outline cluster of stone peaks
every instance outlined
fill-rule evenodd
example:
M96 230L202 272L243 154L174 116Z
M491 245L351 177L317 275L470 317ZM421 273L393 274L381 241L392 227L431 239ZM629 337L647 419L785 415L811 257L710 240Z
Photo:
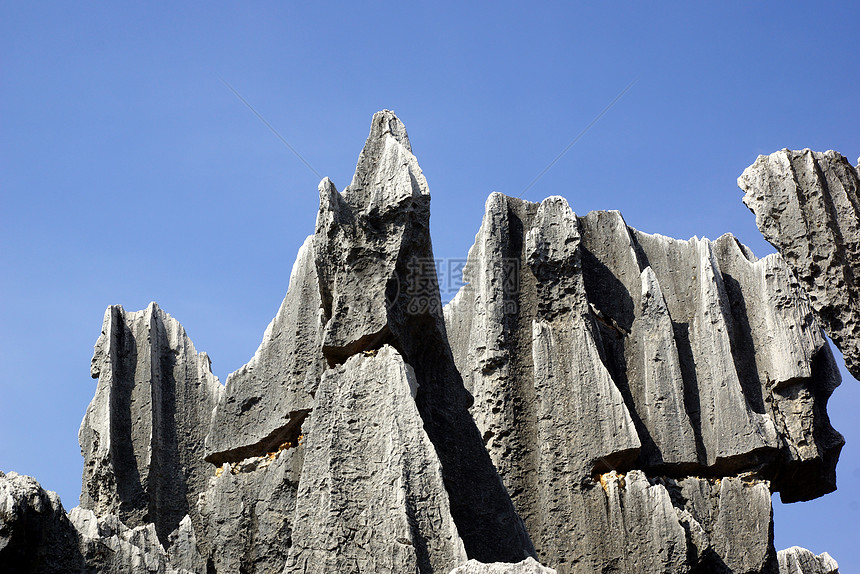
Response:
M429 232L430 194L402 124L391 111L377 112L351 184L339 193L329 179L322 180L315 233L300 248L285 298L253 358L221 384L178 322L154 304L137 313L108 307L91 366L98 385L79 432L84 468L81 505L66 514L57 498L28 477L0 474L0 561L21 572L298 573L741 573L832 574L838 569L832 558L796 547L777 553L773 544L771 493L789 502L815 498L836 489L835 469L843 439L829 424L825 404L841 379L817 316L837 341L856 341L848 325L834 326L816 302L838 299L831 307L850 306L853 295L833 296L853 274L806 295L817 274L793 271L778 254L760 260L731 236L683 241L636 231L614 211L576 215L561 196L534 203L492 193L464 271L465 288L442 307ZM742 178L760 205L779 175L761 159ZM795 267L805 254L785 256Z

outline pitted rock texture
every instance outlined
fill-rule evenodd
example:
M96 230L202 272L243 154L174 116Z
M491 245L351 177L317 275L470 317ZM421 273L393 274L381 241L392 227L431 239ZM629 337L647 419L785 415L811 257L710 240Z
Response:
M94 511L97 516L115 514L131 528L153 523L163 544L187 513L196 516L197 497L205 488L211 466L201 458L213 410L224 389L211 371L208 355L197 352L179 323L153 303L142 311L127 313L120 305L107 308L92 362L92 377L98 379L96 393L81 424L79 439L84 460L81 506Z
M469 283L443 311L429 231L429 189L400 120L389 110L375 115L352 182L342 193L323 179L315 232L300 249L285 298L253 358L221 386L178 323L154 304L137 313L110 306L93 357L93 375L100 380L79 434L85 461L81 506L66 517L57 499L29 479L0 473L0 559L14 555L20 571L206 573L525 572L774 573L780 568L827 568L830 562L790 549L778 557L774 549L770 493L777 490L785 501L810 499L835 489L835 466L843 440L830 426L825 406L840 377L804 292L779 255L758 260L732 237L681 241L629 229L617 212L595 212L579 218L560 196L535 204L493 193L464 274Z
M857 168L837 152L829 151L822 153L809 150L795 151L785 149L766 156L761 156L738 178L738 184L745 193L743 201L755 213L757 226L767 240L777 248L805 288L818 317L830 337L842 352L847 368L856 378L860 378L860 197L860 175Z
M0 571L24 574L64 574L84 571L86 564L78 546L78 538L74 525L70 522L56 493L44 490L34 478L11 472L7 474L0 472Z
M816 322L806 296L778 254L758 260L732 237L682 241L629 229L618 212L594 212L578 218L562 198L550 198L539 204L492 194L464 272L465 286L444 310L456 363L476 401L471 409L493 459L531 535L542 562L563 572L598 570L611 562L588 565L574 556L610 556L588 538L582 517L589 512L593 473L639 468L652 480L734 477L748 472L790 501L814 498L835 489L835 466L843 441L827 419L826 400L841 380L828 346ZM746 571L766 571L776 563L770 550L755 565L737 564ZM769 549L767 530L756 527L749 534ZM580 532L575 536L557 537L562 528ZM684 571L677 563L665 571Z
M356 355L324 374L317 395L320 406L311 422L304 444L307 450L300 483L291 551L284 573L372 572L396 574L402 572L446 572L468 558L451 515L441 467L432 444L426 434L414 400L418 385L413 370L391 346L384 346L377 352Z
M838 564L829 554L825 552L817 556L807 549L796 546L778 552L779 570L779 574L838 574Z

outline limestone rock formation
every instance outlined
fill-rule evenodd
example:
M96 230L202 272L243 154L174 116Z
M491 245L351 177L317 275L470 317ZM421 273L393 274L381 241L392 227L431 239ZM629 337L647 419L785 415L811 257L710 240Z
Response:
M834 559L826 552L816 556L809 550L796 546L778 552L779 570L779 574L838 574L838 565Z
M324 374L316 397L320 405L305 438L306 454L299 488L291 550L285 573L369 572L396 574L400 572L445 572L466 559L466 553L451 515L441 467L432 444L426 434L414 400L418 385L413 370L391 346L384 346L377 352L356 355Z
M771 572L776 566L770 531L770 489L780 492L784 501L811 499L835 489L835 466L843 441L826 418L826 401L841 379L805 294L778 255L758 260L732 237L683 241L642 233L628 227L617 212L594 212L578 218L562 198L550 198L539 204L492 194L464 272L465 286L444 310L456 363L475 399L472 411L493 459L531 535L541 560L562 572L588 572L619 564L640 571L686 571L688 551L698 556L699 566L749 572ZM606 547L590 525L605 519L603 507L631 512L646 494L672 511L648 517L662 522L648 527L665 535L636 545L639 554ZM689 496L674 496L686 482L721 480L722 488L700 488L701 502L688 509ZM743 558L720 542L727 529L737 527L732 536L748 545ZM708 508L736 507L737 524L721 524ZM622 483L635 492L623 503L611 471L630 471ZM726 488L741 476L758 486L754 489ZM594 476L599 475L605 497L596 496ZM748 523L745 508L755 508L756 523ZM660 564L640 562L656 555L667 561ZM635 514L624 532L637 532Z
M743 201L755 213L757 226L767 240L777 248L803 285L822 325L843 355L848 370L860 380L860 245L860 175L857 168L837 152L829 151L822 153L809 150L795 151L784 149L767 156L761 156L738 178L738 184L745 193Z
M427 434L437 454L450 500L450 511L469 557L486 562L523 560L535 551L484 447L477 428L468 411L471 401L455 365L447 340L429 230L430 200L427 184L414 156L403 124L390 110L376 113L351 184L340 195L327 178L320 185L320 209L316 220L315 247L325 320L322 352L332 367L357 353L391 345L413 369L418 387L415 400Z
M11 472L7 474L0 472L0 563L3 571L24 574L62 574L72 572L83 572L86 565L79 549L76 530L68 518L56 493L44 490L34 478Z
M207 558L210 569L206 572L260 572L281 571L286 560L291 543L296 496L303 461L304 449L297 436L291 446L259 457L253 457L234 463L224 463L213 470L207 490L201 495L198 505L202 524L199 530L198 545Z
M91 375L99 381L81 426L79 437L84 464L81 506L94 511L97 516L115 514L125 524L132 528L152 523L162 544L186 515L196 516L197 497L205 488L211 467L201 457L213 410L224 389L211 371L208 355L197 352L179 323L153 303L142 311L127 313L120 305L107 308L92 362Z
M624 572L776 574L835 571L833 560L795 548L775 553L770 493L791 501L811 499L833 490L842 437L830 426L825 406L840 377L804 290L778 254L759 260L732 237L682 241L635 231L614 211L577 216L563 198L553 196L539 204L492 194L463 275L468 283L443 311L429 230L430 194L403 125L390 110L376 114L352 181L341 193L328 178L322 180L315 232L300 248L285 298L253 358L221 385L177 321L153 304L139 312L108 307L91 366L98 385L79 432L85 462L81 506L66 516L54 494L43 491L31 478L0 474L0 564L26 572L209 574L239 573L560 573Z
M130 529L115 515L109 514L98 517L90 510L76 506L68 516L77 530L81 552L86 561L87 572L123 572L133 574L146 574L155 572L161 574L188 574L194 572L204 572L202 558L196 553L189 518L185 517L173 537L186 536L185 540L176 540L171 546L172 559L159 540L153 522ZM177 563L182 563L184 567L173 567Z

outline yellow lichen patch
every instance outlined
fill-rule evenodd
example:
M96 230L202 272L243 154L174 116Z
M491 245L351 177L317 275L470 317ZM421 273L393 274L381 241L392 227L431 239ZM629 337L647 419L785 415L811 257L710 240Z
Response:
M597 477L604 491L608 493L608 483L606 479L606 475L605 474L601 474Z
M267 452L267 457L270 461L275 459L278 453L276 452L269 452L268 454Z
M220 477L223 473L224 472L224 468L223 465L218 467L217 467L215 471L215 475L216 477Z
M609 484L614 479L617 483L619 488L623 489L625 486L625 476L623 473L619 473L615 471L611 471L611 472L600 474L596 478L600 483L603 489L607 493L609 493Z
M303 441L304 437L304 434L300 434L297 440L299 446L300 445L301 445Z
M378 350L374 349L375 350L368 350L362 351L363 355L368 356L374 356L377 354Z

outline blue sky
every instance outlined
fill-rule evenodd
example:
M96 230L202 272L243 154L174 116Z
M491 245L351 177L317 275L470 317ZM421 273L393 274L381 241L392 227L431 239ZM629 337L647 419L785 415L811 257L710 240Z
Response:
M854 162L860 153L860 40L856 32L858 8L850 2L638 3L377 3L370 9L354 3L219 3L13 2L0 2L0 470L31 474L60 495L67 509L77 505L82 464L76 434L96 383L89 378L89 361L106 305L118 303L133 311L153 300L182 322L198 349L207 351L221 380L250 359L285 292L296 250L314 226L318 179L221 82L227 80L320 172L342 189L349 181L374 111L389 107L404 121L433 194L432 230L436 257L464 257L479 226L486 196L494 190L516 196L630 81L637 81L621 100L526 193L534 202L552 194L564 195L576 212L618 208L634 228L682 238L733 233L760 255L774 251L759 235L734 180L758 155L784 148L837 149ZM833 554L845 572L860 569L854 525L860 516L860 384L843 371L844 381L829 405L834 426L846 436L836 493L809 503L775 506L777 548L798 545Z

